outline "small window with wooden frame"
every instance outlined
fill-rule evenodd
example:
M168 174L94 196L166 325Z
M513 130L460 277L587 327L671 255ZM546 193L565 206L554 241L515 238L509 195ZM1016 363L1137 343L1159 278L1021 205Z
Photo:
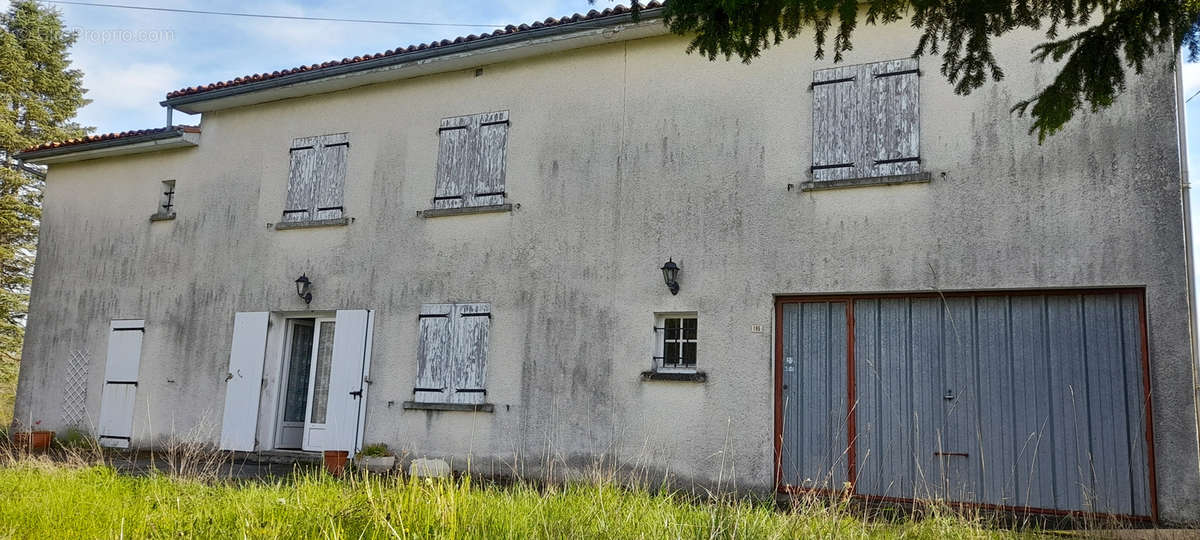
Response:
M151 221L162 221L174 219L176 215L175 208L175 180L165 180L161 182L158 199L158 206L156 212L150 216Z
M656 320L654 328L655 344L655 353L653 357L653 369L642 374L644 380L678 380L702 382L706 379L704 373L697 370L698 362L698 316L694 313L660 313L655 316Z
M290 149L288 188L282 219L283 225L303 223L314 224L346 224L345 211L343 199L344 185L347 172L349 144L348 133L332 134L294 139Z
M812 152L811 181L804 188L815 189L833 186L886 184L928 181L929 173L922 173L920 138L919 69L916 57L818 70L813 73L812 92Z
M438 210L470 209L499 210L507 209L505 180L507 135L509 124L509 111L497 111L442 119L439 128L439 146L434 196L431 210L425 212L431 215L445 215Z

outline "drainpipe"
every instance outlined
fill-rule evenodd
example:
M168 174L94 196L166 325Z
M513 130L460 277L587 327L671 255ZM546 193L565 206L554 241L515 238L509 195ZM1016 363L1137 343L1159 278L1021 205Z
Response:
M1197 358L1196 296L1194 278L1194 251L1192 233L1192 219L1190 199L1190 186L1186 129L1186 103L1183 96L1182 65L1183 60L1182 56L1176 60L1175 77L1175 92L1177 104L1177 120L1183 223L1186 255L1185 260L1187 291L1187 304L1189 336L1189 349L1192 365L1195 424L1198 434L1196 442L1198 455L1200 455L1200 363Z
M171 128L173 125L173 118L172 120L173 112L173 107L168 105L164 108L166 108L166 127Z

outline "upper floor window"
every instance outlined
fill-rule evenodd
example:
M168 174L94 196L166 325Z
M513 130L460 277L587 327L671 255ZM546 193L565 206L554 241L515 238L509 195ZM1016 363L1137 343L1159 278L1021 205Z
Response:
M418 375L414 387L414 401L421 403L484 404L486 395L486 369L491 316L489 303L466 303L462 304L422 304L419 318L418 355Z
M458 208L503 205L505 198L506 141L509 122L508 110L442 119L438 133L440 138L435 192L433 209Z
M161 182L159 193L157 211L151 215L151 221L161 221L174 219L175 215L175 180L166 180Z
M349 142L347 133L299 138L294 140L290 149L290 163L287 199L283 215L283 222L317 221L342 218L344 214L343 201L343 190L347 168Z
M813 75L813 161L811 171L815 182L914 174L921 172L919 125L919 72L917 58L902 59L852 66L843 66L815 71Z

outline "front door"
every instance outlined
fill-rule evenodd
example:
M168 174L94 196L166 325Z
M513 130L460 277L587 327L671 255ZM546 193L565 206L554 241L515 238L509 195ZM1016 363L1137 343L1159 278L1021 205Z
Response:
M309 391L315 328L313 319L291 319L288 321L282 385L283 391L276 447L282 449L302 449Z
M337 320L329 318L320 318L315 320L310 356L312 360L309 367L306 407L304 416L305 422L303 430L303 449L309 451L321 451L328 448L331 419L329 412L330 384L333 365L333 345Z

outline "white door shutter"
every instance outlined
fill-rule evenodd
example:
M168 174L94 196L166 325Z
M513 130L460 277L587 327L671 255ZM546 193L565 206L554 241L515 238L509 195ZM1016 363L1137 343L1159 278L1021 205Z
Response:
M917 58L908 58L866 65L863 76L869 78L870 85L868 126L865 135L864 164L868 169L864 175L873 177L919 173L921 169L919 139L919 75Z
M452 392L450 401L454 403L480 404L486 401L485 382L490 323L491 318L490 305L485 303L456 305L454 322L456 326L454 334L453 365L451 372L451 384Z
M509 124L508 110L478 115L478 126L479 148L477 157L479 164L473 194L473 200L468 203L472 206L503 205L505 196L505 174L507 133Z
M99 443L104 446L124 448L129 447L132 431L132 424L137 385L144 325L143 321L121 321L112 321L109 341L99 422L97 427Z
M812 138L813 150L812 176L817 181L856 178L861 154L860 122L859 70L857 66L849 66L814 71L812 84L813 98Z
M368 310L338 310L336 316L336 331L333 343L333 357L329 383L328 424L331 431L324 450L344 450L355 453L363 419L360 415L361 409L360 405L365 402L365 373L368 361L371 315Z
M242 312L235 315L234 327L226 389L220 446L222 450L254 451L256 441L256 432L269 318L268 312Z
M451 390L448 382L450 368L451 348L451 319L454 309L453 304L423 304L419 317L418 356L418 372L414 388L414 401L431 403L448 402Z
M464 206L468 189L473 189L476 175L475 160L471 158L475 153L473 146L472 115L442 119L439 130L439 149L437 165L437 175L433 208L458 208Z

